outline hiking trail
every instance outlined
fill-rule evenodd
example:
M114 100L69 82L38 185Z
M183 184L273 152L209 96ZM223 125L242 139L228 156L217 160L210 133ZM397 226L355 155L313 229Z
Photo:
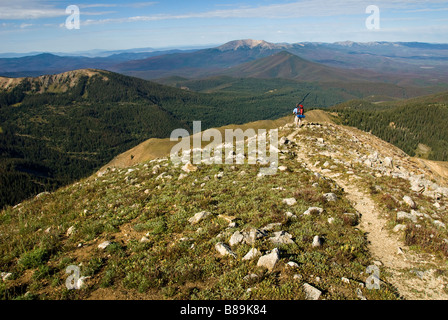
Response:
M446 278L440 276L447 267L437 265L433 256L429 254L418 254L407 248L397 234L393 234L386 229L387 220L381 217L381 211L369 194L360 187L357 180L352 177L348 179L314 165L310 159L311 150L306 141L298 140L297 137L304 127L295 130L287 136L287 139L297 144L296 152L298 161L303 163L306 167L326 178L333 180L337 185L344 189L345 195L355 209L360 213L361 217L359 228L366 233L369 249L375 262L388 274L379 280L391 283L398 291L402 298L410 300L448 300L446 289ZM332 123L331 128L335 130L343 129ZM427 271L418 271L423 269Z

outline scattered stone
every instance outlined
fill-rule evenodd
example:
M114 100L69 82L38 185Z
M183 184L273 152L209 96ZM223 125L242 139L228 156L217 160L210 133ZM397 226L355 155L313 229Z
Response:
M333 224L334 222L334 218L333 217L329 217L331 218L327 218L329 219L327 220L329 224Z
M140 240L141 243L146 243L151 241L145 236L143 236Z
M178 178L178 180L181 180L187 177L188 175L184 173L181 173Z
M103 250L105 249L112 244L110 241L105 241L98 245L98 248Z
M259 258L257 265L257 266L266 268L270 271L272 271L276 264L279 260L279 250L276 248L269 253Z
M260 239L267 236L268 235L266 231L261 229L257 229L253 228L248 232L243 232L245 238L244 239L245 243L249 245L253 245L257 239Z
M260 230L269 231L276 228L277 227L279 227L283 225L280 223L271 223L267 225Z
M293 279L298 280L302 280L303 278L303 276L299 274L294 274Z
M220 172L214 176L214 179L220 179L224 176L224 172L222 171Z
M296 215L290 212L286 212L285 214L287 218L292 219L296 219L297 217Z
M341 281L345 283L350 284L350 280L348 278L344 277L343 278L342 276Z
M247 254L241 259L244 260L251 260L259 256L261 256L261 252L257 249L255 248L251 248Z
M68 237L69 237L73 234L75 230L74 226L72 226L67 230L66 235Z
M232 246L236 245L244 241L245 237L240 231L235 231L237 232L234 232L229 241L229 245Z
M194 216L187 220L192 224L196 224L202 220L212 215L211 214L211 213L206 211L203 211L196 213Z
M408 196L404 196L403 199L404 202L412 209L416 209L417 207L416 203Z
M243 278L244 281L248 281L253 280L258 278L260 277L256 274L249 274Z
M293 268L297 268L299 267L298 263L291 261L289 261L286 265L289 267Z
M284 198L282 202L290 206L292 206L296 204L297 202L298 201L294 198L286 198L285 200Z
M363 296L362 292L363 291L359 288L357 288L356 293L359 299L364 300L368 300Z
M305 290L306 299L309 300L318 300L320 297L322 293L321 291L307 283L304 283L303 286L304 292Z
M222 255L224 256L229 255L235 258L236 258L236 254L233 252L229 246L221 242L220 242L215 245L216 250Z
M414 223L417 222L417 216L415 214L403 212L404 211L399 211L397 214L397 220L401 220L408 219L414 222Z
M393 229L394 232L405 231L406 229L406 225L401 224L397 224Z
M316 235L313 239L313 241L312 246L314 247L318 247L322 246L323 243L323 239Z
M228 228L234 228L238 227L238 224L235 222L230 222L228 226Z
M294 244L294 242L292 239L292 235L284 231L274 232L274 237L272 237L269 239L272 243L276 245L283 244Z
M310 207L302 214L304 215L321 214L322 214L323 210L322 208L316 207Z
M5 272L1 272L3 273L0 273L0 277L1 277L3 281L6 281L10 279L13 275L12 273Z
M181 169L187 173L193 172L197 171L198 168L192 164L188 162L188 163L185 164Z
M393 159L390 157L386 157L385 159L384 157L383 165L388 168L393 168Z
M433 224L437 226L437 227L446 228L446 227L445 223L444 223L439 220L435 220L434 222L433 220Z
M330 202L334 202L338 200L338 198L336 194L332 193L327 193L323 195L326 200L326 201Z
M287 170L288 168L285 166L279 166L278 169L279 170L283 172Z

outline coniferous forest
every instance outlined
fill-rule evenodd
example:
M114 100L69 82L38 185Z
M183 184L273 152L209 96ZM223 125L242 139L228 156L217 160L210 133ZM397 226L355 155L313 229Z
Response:
M338 112L342 119L343 124L356 127L364 131L370 132L376 136L398 147L411 156L420 156L431 160L448 161L448 110L448 94L446 93L395 102L391 102L376 104L360 100L355 100L340 104L332 109ZM422 146L426 150L422 151Z

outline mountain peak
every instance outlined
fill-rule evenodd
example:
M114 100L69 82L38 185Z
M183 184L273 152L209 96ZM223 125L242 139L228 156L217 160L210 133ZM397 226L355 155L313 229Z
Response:
M253 49L257 47L261 48L262 49L276 49L277 47L276 45L262 40L245 39L243 40L237 40L231 41L225 44L218 47L217 49L221 50L222 51L229 51L243 49Z

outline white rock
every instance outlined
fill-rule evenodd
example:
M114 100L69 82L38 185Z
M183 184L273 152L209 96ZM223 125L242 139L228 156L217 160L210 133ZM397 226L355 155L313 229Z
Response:
M286 264L288 267L294 268L298 268L299 266L296 262L290 261Z
M110 241L105 241L100 244L98 246L99 249L103 249L103 250L105 249L112 244Z
M68 237L69 237L73 234L75 230L74 226L72 226L67 230L66 235Z
M391 157L388 157L384 158L383 164L384 166L389 168L393 168L393 159Z
M292 206L296 204L297 202L298 201L294 198L286 198L285 200L284 198L282 202L290 206Z
M296 219L297 217L296 215L290 212L286 212L285 214L287 218L288 217L290 219Z
M309 207L303 214L303 215L320 214L323 212L323 209L318 207Z
M313 241L312 246L314 247L318 247L322 246L323 241L320 237L316 235L313 239Z
M203 211L196 213L194 216L187 220L192 224L195 224L208 217L211 216L211 213L206 211Z
M394 232L404 231L406 229L406 225L401 224L397 224L393 229Z
M446 225L442 222L440 220L436 220L432 222L434 223L433 224L437 226L437 227L446 228Z
M278 170L282 171L282 172L287 170L288 168L285 166L280 166L279 165Z
M402 211L398 211L400 212L397 212L397 220L406 219L408 219L414 222L417 222L417 216L415 214L407 213Z
M279 250L276 248L269 253L259 258L258 263L257 261L257 266L266 268L270 271L272 271L276 264L279 260Z
M320 297L322 293L321 291L316 288L312 286L307 283L306 282L303 286L304 292L305 290L306 299L309 300L318 300Z
M1 277L3 281L5 281L11 278L13 274L11 273L6 272L2 272L0 275L0 277Z
M271 223L267 225L260 230L269 231L276 228L277 227L279 227L283 225L280 223Z
M404 202L412 209L416 209L417 207L416 203L408 196L404 196L403 199Z
M328 218L327 220L329 224L333 224L334 222L334 218L332 217Z
M245 237L244 236L240 231L235 231L237 232L234 232L229 241L229 245L232 246L236 245L244 241Z
M221 242L220 242L215 245L216 250L222 255L224 256L229 255L235 258L236 258L236 254L231 250L229 246Z
M140 240L141 243L146 243L150 241L146 236L143 236Z
M327 193L323 195L326 200L326 201L330 202L334 202L338 200L338 196L337 198L336 194L332 193Z
M274 237L272 237L269 239L272 243L277 245L280 244L294 244L294 242L292 239L292 235L284 231L274 232Z
M261 252L257 249L255 248L251 248L247 254L241 259L244 260L251 260L259 256L261 256Z

